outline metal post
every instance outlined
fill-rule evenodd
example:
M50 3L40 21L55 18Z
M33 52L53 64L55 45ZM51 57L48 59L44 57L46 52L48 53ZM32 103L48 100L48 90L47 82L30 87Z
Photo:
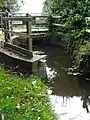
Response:
M27 34L30 35L30 38L27 38L28 50L32 51L32 45L31 32L31 21L28 21L26 22ZM28 17L30 17L30 15L28 14L25 15Z

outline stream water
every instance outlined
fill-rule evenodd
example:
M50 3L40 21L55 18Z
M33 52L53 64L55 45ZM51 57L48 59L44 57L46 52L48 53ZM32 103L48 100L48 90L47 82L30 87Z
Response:
M50 93L50 98L53 109L55 111L58 120L90 120L90 116L89 112L90 108L90 85L89 80L87 83L84 79L83 81L83 78L79 79L77 77L70 75L68 75L66 71L67 69L72 67L72 61L69 54L64 51L63 49L51 46L44 47L40 50L44 52L47 54L47 72L49 80L49 85L48 85L50 90L48 91L50 92L52 91L51 95Z

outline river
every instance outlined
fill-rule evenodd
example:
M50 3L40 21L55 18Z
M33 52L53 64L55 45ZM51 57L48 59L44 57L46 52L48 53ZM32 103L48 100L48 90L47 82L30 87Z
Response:
M70 68L72 67L72 61L69 53L64 53L66 52L62 49L58 47L52 46L48 45L50 46L43 46L41 50L47 54L47 60L46 64L47 64L46 70L47 68L47 73L49 81L48 87L50 88L49 93L51 90L50 98L52 107L56 114L58 120L90 120L90 116L89 112L90 108L90 85L89 81L87 82L82 79L83 78L79 79L78 78L72 75L68 75L66 71Z

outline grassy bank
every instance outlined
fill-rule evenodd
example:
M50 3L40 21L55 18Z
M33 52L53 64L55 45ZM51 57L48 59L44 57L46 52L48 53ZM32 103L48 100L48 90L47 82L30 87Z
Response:
M5 120L56 120L55 115L51 108L48 95L46 88L47 88L45 84L39 80L39 78L33 75L32 76L31 78L20 78L20 77L7 74L3 68L3 67L0 66L0 120L2 120L3 117L4 119Z

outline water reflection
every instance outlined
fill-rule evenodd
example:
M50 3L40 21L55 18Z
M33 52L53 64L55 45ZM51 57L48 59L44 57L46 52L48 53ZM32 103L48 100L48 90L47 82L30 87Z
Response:
M49 68L47 65L46 69L47 75L48 80L51 81L52 81L52 79L56 77L57 73L55 70L56 69Z
M52 80L54 80L54 82L48 86L51 87L52 91L55 94L50 95L50 98L53 110L54 110L57 115L57 119L60 120L90 120L90 114L88 114L90 110L90 86L88 81L88 83L82 78L84 77L81 77L77 79L78 78L71 76L67 76L66 74L67 78L66 78L64 74L63 78L62 76L63 80L60 80L61 76L58 76L56 71L56 75L55 73L54 75L55 71L56 70L51 69L48 69L48 73L50 75L51 73L52 77L53 75ZM51 71L50 73L49 70Z
M90 82L87 83L83 77L78 78L73 76L72 74L68 75L66 71L70 68L72 68L72 64L71 60L70 55L65 53L64 50L61 49L56 47L56 48L51 46L43 47L43 51L47 54L47 71L48 77L52 82L48 85L50 89L51 89L53 94L50 95L50 96L52 107L55 111L57 115L57 119L60 120L90 120L90 113L89 115L90 107Z
M90 107L90 105L89 105L87 100L86 99L82 99L82 98L81 96L75 97L77 96L71 97L66 97L54 95L50 95L51 103L53 107L53 109L57 115L58 120L90 120L90 114L88 114ZM86 110L82 108L83 104L84 106L86 109Z
M89 113L88 104L89 106L89 101L90 101L88 96L84 96L80 99L83 101L83 106L82 104L83 108L87 109L86 110L88 114Z

